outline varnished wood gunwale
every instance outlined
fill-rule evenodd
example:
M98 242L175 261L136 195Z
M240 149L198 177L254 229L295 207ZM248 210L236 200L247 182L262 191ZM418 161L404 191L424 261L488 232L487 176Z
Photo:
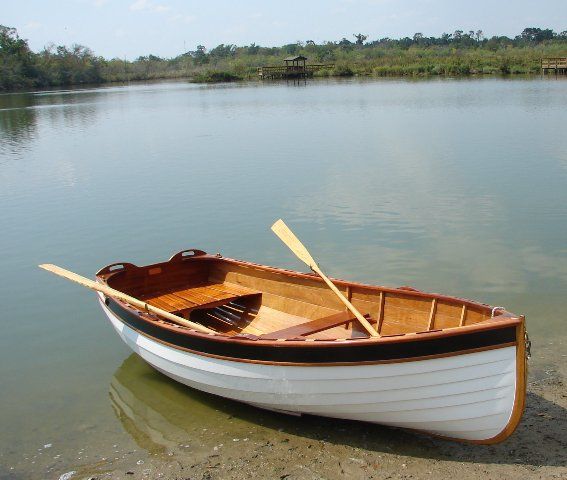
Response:
M442 330L411 333L392 335L384 335L378 339L372 338L358 338L330 339L316 339L311 346L316 347L322 347L326 344L336 344L337 341L351 344L355 341L357 344L370 343L399 343L415 341L418 337L421 340L455 336L460 334L495 330L506 328L513 325L517 325L519 320L515 317L505 317L501 318L495 317L490 324L475 324L462 327L458 327ZM206 334L190 329L163 322L159 327L178 332L184 335L194 336L199 336L208 338L213 337L220 341L235 342L254 342L260 344L266 343L271 344L275 342L271 340L264 340L259 337L253 338L247 337L245 339L220 333L216 334ZM156 318L132 307L125 302L115 301L125 308L143 319L151 322L155 322ZM285 341L284 345L288 345L292 346L298 341L295 339L290 339ZM280 346L283 344L278 342Z
M397 335L384 335L379 338L372 338L366 337L345 339L344 341L361 343L368 342L391 342L395 343L413 341L418 336L422 339L456 335L467 332L483 331L506 327L519 322L519 318L502 309L500 315L489 320L468 325L451 327L439 330L414 332ZM465 305L468 309L482 309L486 312L490 312L492 308L490 305L470 300L433 293L428 293L405 287L398 289L389 287L375 286L354 282L349 282L338 279L333 279L334 283L346 290L347 286L351 289L357 288L380 295L383 302L387 295L407 295L432 301L436 299L437 303L441 301L459 306ZM323 280L314 274L300 272L257 264L250 262L206 254L198 250L199 254L184 259L177 254L172 257L171 262L214 262L250 268L266 272L270 272L290 278L298 278L323 285ZM207 337L214 336L223 341L238 342L273 342L275 341L249 338L244 339L219 333L215 334L206 334L182 327L181 332L186 335L194 335ZM113 265L125 265L129 269L140 271L153 271L158 268L162 268L170 262L163 262L140 267L126 263ZM110 272L107 266L96 273L100 281L107 283L115 276L125 271ZM316 339L312 346L321 346L326 342L336 343L337 339ZM284 341L285 345L293 345L294 339ZM164 324L162 328L172 328L179 329ZM124 306L128 307L125 303L121 302Z
M205 352L195 349L188 348L153 336L136 327L125 322L120 316L113 312L127 327L152 340L176 349L203 356L222 360L256 364L286 366L310 367L314 366L325 367L342 366L365 365L386 364L412 362L437 358L443 358L515 346L516 341L509 341L487 346L463 349L451 352L391 359L348 362L333 361L332 356L329 361L323 362L270 361L242 358ZM274 347L291 347L296 346L323 347L328 346L341 347L347 349L353 346L353 339L347 339L339 341L329 341L319 340L313 341L292 339L284 342L274 341L264 341ZM243 341L250 345L259 344L263 342L244 338L238 338L225 336L221 339L219 335L205 334L206 340L217 341L228 340L229 344ZM119 302L115 302L121 309L130 310L139 317L143 317L147 315ZM159 319L158 323L176 333L182 333L183 327L178 328L173 325L169 326ZM396 340L392 336L389 340ZM147 321L155 323L152 319Z
M196 344L199 348L195 347L188 349L196 353L224 352L219 356L227 360L252 362L261 357L266 357L263 363L279 365L285 364L304 365L314 365L361 364L365 362L364 357L374 357L366 363L376 363L375 357L383 356L386 348L395 353L393 360L397 361L404 359L404 355L413 360L430 355L431 351L436 354L439 347L431 347L431 342L439 344L445 337L445 350L450 349L446 356L459 355L464 350L480 347L475 337L484 337L481 347L487 346L496 347L509 345L512 339L499 341L499 337L508 338L506 331L515 326L515 322L507 321L498 322L495 328L460 332L459 337L451 340L452 336L439 336L437 332L427 332L410 335L382 337L380 342L372 341L361 341L357 339L323 340L292 339L283 341L271 340L264 340L254 335L239 335L235 336L208 334L201 334L195 331L189 332L185 329L158 319L116 300L108 299L107 303L122 322L149 337L157 340L161 337L175 337L175 341L168 341L171 345L182 348L184 344ZM323 359L317 362L304 359L307 351L313 352L306 357ZM426 350L427 354L405 353L407 349L411 352ZM350 357L348 361L336 360L342 357ZM289 358L294 360L286 361L281 358Z
M414 289L409 290L407 287L401 288L397 288L371 285L334 278L330 278L337 286L341 286L346 289L347 286L360 288L377 293L383 292L386 294L402 294L419 298L430 299L437 298L438 301L450 302L456 305L466 305L469 307L484 308L488 313L493 308L490 305L472 300L435 293L429 293ZM281 268L262 265L251 262L224 257L207 256L214 260L222 260L225 262L236 265L255 268L268 272L283 274L291 278L296 278L309 280L318 282L322 284L323 280L313 273L305 273ZM205 257L200 257L199 260L205 260Z
M485 313L489 313L493 307L488 304L464 298L422 291L404 286L397 288L392 287L371 285L334 278L330 278L336 285L344 288L349 287L352 289L356 288L379 294L383 292L385 297L388 294L404 295L431 300L435 298L440 301L459 306L467 305L467 310L471 308L482 309ZM317 275L313 273L307 273L275 267L268 266L247 261L240 260L214 255L205 254L187 258L185 261L200 262L220 262L237 266L246 267L272 273L284 275L290 278L294 278L312 281L324 285L323 280ZM128 268L144 270L150 270L167 264L169 262L162 262L141 267L126 263L118 263L112 265L128 265ZM123 272L105 272L108 267L105 267L95 274L102 281L106 283L115 275ZM502 308L501 313L498 317L507 316L515 316ZM172 259L176 257L175 254Z

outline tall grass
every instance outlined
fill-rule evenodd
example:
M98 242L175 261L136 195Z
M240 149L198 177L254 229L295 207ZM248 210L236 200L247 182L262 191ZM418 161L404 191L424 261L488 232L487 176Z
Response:
M550 30L540 31L537 35L547 35L544 40L531 38L534 29L527 29L514 39L499 37L483 40L468 36L419 39L404 38L398 40L384 39L358 46L346 40L321 44L291 44L280 47L272 47L221 45L207 52L202 46L195 52L189 52L167 60L150 54L132 61L99 58L88 48L78 45L47 48L38 53L31 52L26 41L19 38L15 30L0 25L0 90L95 83L172 78L187 78L196 82L212 83L258 78L257 67L269 65L283 65L283 59L291 54L307 56L309 63L324 63L330 66L316 72L315 76L403 76L521 74L534 74L540 71L541 57L567 56L567 31L557 35Z

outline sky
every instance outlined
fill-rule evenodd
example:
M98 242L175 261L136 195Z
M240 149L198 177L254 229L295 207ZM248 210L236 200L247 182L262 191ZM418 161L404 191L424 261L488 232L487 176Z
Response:
M38 51L48 44L65 45L80 44L89 47L98 55L131 59L150 54L166 57L173 57L204 44L209 49L221 44L277 46L298 41L313 40L318 43L329 40L334 41L344 37L354 40L353 33L364 33L371 40L384 37L399 38L419 32L427 36L439 36L444 32L482 30L486 36L499 35L515 36L528 26L551 28L558 32L567 30L567 0L274 0L45 0L0 0L0 24L16 28L21 38L27 39L32 50Z

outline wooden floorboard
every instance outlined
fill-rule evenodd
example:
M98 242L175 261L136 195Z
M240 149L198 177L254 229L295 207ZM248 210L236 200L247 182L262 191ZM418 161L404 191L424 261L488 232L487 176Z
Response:
M190 288L174 292L174 296L175 295L192 303L199 305L217 301L228 297L226 295L222 296L213 294L202 288Z
M211 308L247 296L261 293L251 289L234 287L222 284L202 284L187 288L164 292L150 294L142 296L141 299L149 304L170 312L199 308Z

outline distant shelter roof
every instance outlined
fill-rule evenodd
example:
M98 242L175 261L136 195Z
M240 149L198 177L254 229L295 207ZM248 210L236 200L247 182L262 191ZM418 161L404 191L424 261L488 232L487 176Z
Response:
M308 58L301 55L296 55L298 56L291 56L284 59L284 61L288 62L289 61L306 60Z

